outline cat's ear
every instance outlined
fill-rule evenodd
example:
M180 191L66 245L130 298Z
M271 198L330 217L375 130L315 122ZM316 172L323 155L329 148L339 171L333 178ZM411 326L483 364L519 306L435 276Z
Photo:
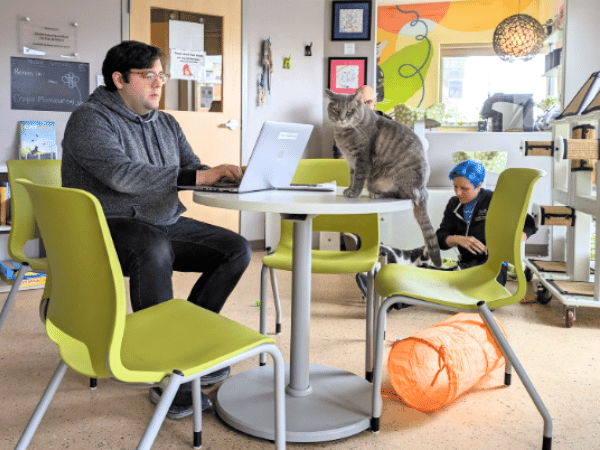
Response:
M353 96L352 97L352 101L356 101L360 103L363 103L360 101L364 94L362 89L357 89L357 90Z
M329 89L325 89L325 93L330 100L334 100L336 94L332 91Z

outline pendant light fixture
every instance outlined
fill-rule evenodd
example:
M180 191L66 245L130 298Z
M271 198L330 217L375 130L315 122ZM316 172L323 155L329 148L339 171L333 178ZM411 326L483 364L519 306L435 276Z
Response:
M510 62L521 61L527 61L533 58L541 50L545 36L544 30L540 22L531 16L520 13L520 0L519 5L518 14L509 17L505 19L499 24L495 30L493 38L493 45L495 53L504 61Z

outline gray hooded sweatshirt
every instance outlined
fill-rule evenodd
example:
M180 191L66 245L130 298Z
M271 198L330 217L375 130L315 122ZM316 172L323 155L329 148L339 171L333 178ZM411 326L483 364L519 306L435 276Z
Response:
M185 209L178 197L177 182L186 177L195 179L195 169L206 169L192 150L175 118L167 113L155 110L143 116L136 114L127 107L117 92L110 92L100 86L92 94L87 101L73 112L67 124L63 141L62 186L87 190L99 199L107 218L130 218L158 225L174 224Z

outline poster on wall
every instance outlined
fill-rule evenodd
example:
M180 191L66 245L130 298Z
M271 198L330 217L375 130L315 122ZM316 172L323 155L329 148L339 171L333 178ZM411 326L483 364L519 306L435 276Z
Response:
M58 111L71 112L85 101L89 95L89 63L50 60L46 59L18 57L11 57L11 109L18 110Z
M329 89L336 93L349 94L353 94L357 88L361 87L367 83L367 57L362 57L352 58L330 57L328 67L328 85Z

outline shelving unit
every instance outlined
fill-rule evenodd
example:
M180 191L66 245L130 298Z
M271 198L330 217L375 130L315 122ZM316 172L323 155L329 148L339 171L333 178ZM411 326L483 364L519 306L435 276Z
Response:
M7 240L11 229L11 225L0 225L0 257L2 260L9 259L9 256L7 252ZM11 290L11 285L7 283L0 279L0 293L7 292ZM6 180L6 175L8 171L6 164L0 164L0 179ZM31 286L21 286L19 290L41 289L45 287L43 285Z
M581 116L572 116L553 122L553 137L554 143L552 200L554 204L572 207L575 211L575 225L566 228L566 234L563 227L552 227L551 252L551 259L564 261L567 270L563 276L541 271L529 260L524 263L540 277L541 288L538 292L538 300L549 300L553 297L564 303L566 327L570 327L574 324L576 307L600 307L600 277L594 277L594 269L600 269L600 252L596 250L594 262L590 257L590 243L595 219L595 234L600 237L600 200L593 182L593 171L571 171L571 161L563 159L559 152L559 140L572 138L572 131L575 126L590 125L596 129L596 138L600 129L600 112L594 112ZM593 287L593 295L566 294L560 291L552 281L566 280Z

